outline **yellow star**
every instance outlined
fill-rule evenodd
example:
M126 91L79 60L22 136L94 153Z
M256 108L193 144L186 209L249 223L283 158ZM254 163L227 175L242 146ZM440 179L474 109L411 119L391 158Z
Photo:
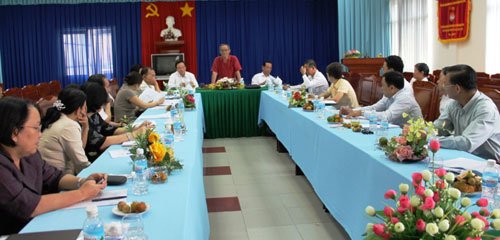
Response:
M187 2L186 2L185 6L180 8L182 11L182 16L188 15L188 16L192 17L191 12L194 8L195 7L190 7Z

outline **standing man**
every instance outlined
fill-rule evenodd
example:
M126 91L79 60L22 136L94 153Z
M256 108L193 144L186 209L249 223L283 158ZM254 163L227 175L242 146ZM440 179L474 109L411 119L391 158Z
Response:
M168 83L168 87L171 88L181 88L189 90L193 90L197 88L198 87L198 83L196 79L194 74L191 73L186 71L186 66L184 61L178 61L176 64L176 69L177 71L171 75L170 75Z
M278 77L278 79L274 77L270 74L272 70L272 63L269 61L265 61L262 66L262 72L258 73L253 76L251 84L263 86L266 86L267 83L272 82L275 86L279 86L283 83L282 82Z
M317 66L314 60L310 59L305 62L303 66L301 66L300 71L302 75L303 84L290 87L295 90L297 90L304 86L307 88L308 92L317 95L323 94L327 91L329 87L328 82L325 77L321 72L317 70Z
M230 48L228 44L221 44L219 49L221 56L216 57L213 62L211 69L212 73L211 83L214 84L216 83L216 80L226 77L231 78L235 78L239 83L241 80L241 76L240 72L242 68L237 57L230 54Z

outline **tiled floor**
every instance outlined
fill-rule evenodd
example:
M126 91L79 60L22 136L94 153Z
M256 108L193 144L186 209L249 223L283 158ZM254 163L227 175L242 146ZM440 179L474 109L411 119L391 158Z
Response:
M204 139L204 178L211 233L210 239L219 240L281 240L326 240L331 239L340 240L349 238L341 226L327 213L322 208L322 204L314 192L308 181L302 176L295 176L295 165L287 153L277 153L276 148L276 139L272 137L255 137L251 138L213 139Z

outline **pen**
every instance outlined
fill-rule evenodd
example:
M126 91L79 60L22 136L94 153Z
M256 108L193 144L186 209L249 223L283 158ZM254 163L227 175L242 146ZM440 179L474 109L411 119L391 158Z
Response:
M96 183L98 184L102 184L104 182L104 178L102 178Z
M96 199L92 199L92 202L104 201L109 200L113 200L117 199L126 198L126 196L116 196L114 197L104 198Z

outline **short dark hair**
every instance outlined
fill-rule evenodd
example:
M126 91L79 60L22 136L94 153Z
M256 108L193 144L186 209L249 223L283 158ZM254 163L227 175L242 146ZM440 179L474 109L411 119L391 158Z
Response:
M404 68L404 64L402 60L399 56L393 55L386 57L385 62L387 63L387 67L390 68L394 69L394 71L402 73Z
M68 115L74 112L79 108L83 106L86 100L86 94L81 90L77 88L65 88L59 93L58 98L64 106L64 109L59 110L55 107L49 108L46 113L44 118L42 120L42 131L47 128L53 123L60 119L61 113Z
M108 102L108 94L104 87L99 85L99 84L92 82L86 82L81 86L81 90L86 94L87 98L87 112L97 112L102 106Z
M130 72L124 79L124 83L125 81L127 85L130 85L141 84L143 80L141 75L139 73L135 72Z
M65 90L67 88L73 88L80 89L81 86L78 84L72 83L74 84L69 84L65 86Z
M449 68L447 65L447 67L443 67L441 71L442 71L445 76L448 72Z
M388 72L384 74L383 77L385 79L387 86L391 86L392 85L399 89L403 89L404 87L404 83L405 79L401 72Z
M186 66L185 62L182 60L177 61L175 64L176 69L177 67L177 65L181 63L184 63L185 67Z
M460 86L466 90L473 90L477 89L477 77L476 73L474 69L468 65L462 64L458 64L460 65L455 65L448 68L447 71L446 75L449 76L449 79L452 84L455 84Z
M317 68L316 62L312 59L307 60L304 64L305 65L307 65L309 67L313 67Z
M333 62L328 65L326 69L326 73L330 76L335 77L333 78L338 79L342 78L343 67L342 64L341 64L337 62Z
M272 65L272 62L270 61L264 61L262 65L264 68L266 64L267 63L268 63Z
M143 67L141 70L140 75L143 76L147 74L150 70L154 70L152 68L148 67Z
M19 131L23 126L26 122L29 114L29 106L33 107L39 111L38 106L34 103L28 100L19 98L9 97L4 98L0 99L0 112L4 115L0 119L0 144L13 147L17 145L12 139L12 135L15 131Z
M144 67L140 64L135 64L131 66L130 71L131 72L139 72L140 69Z
M87 82L94 82L104 87L104 79L108 78L105 75L101 74L93 74L95 75L91 75L88 79Z
M420 72L424 72L424 76L428 76L429 74L429 68L427 64L425 63L416 63L414 67Z

